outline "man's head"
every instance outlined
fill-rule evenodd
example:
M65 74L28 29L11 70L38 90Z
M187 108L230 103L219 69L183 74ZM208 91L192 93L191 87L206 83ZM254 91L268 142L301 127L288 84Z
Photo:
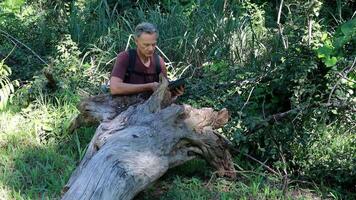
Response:
M137 45L137 49L143 56L148 57L152 56L154 53L158 36L158 31L154 25L150 23L144 22L145 23L141 23L136 26L134 35L136 44Z

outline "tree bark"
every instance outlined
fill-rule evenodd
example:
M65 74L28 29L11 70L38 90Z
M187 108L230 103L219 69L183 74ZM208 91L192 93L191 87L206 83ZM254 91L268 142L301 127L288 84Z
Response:
M107 200L116 199L132 199L138 193L143 190L166 173L168 169L182 164L194 158L201 157L217 169L218 175L232 178L236 177L232 160L226 146L226 141L213 130L220 127L228 122L228 113L226 109L215 111L210 108L195 109L188 105L182 105L170 104L170 95L167 89L168 82L164 79L161 85L148 100L142 103L139 98L133 97L134 103L127 109L123 111L112 102L120 102L106 96L108 103L106 107L100 101L88 103L95 112L89 118L101 121L89 145L86 153L81 162L70 178L63 190L63 200L70 199L103 199Z

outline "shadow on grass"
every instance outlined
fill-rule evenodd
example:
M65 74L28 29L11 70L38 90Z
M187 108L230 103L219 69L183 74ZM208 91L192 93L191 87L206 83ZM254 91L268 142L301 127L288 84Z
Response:
M2 184L7 186L10 190L11 197L15 199L59 199L61 194L61 190L68 180L71 174L76 167L80 160L80 155L85 152L85 148L94 133L95 129L91 127L92 128L82 128L75 134L66 136L65 138L54 144L38 144L24 143L25 139L17 138L10 139L5 149L0 149L1 155L4 159L0 158L0 180Z
M170 190L172 184L178 179L183 178L197 180L209 180L213 172L213 168L209 166L207 162L201 159L194 159L182 165L169 169L161 178L146 189L138 194L133 200L156 200L161 198L167 194L168 190Z

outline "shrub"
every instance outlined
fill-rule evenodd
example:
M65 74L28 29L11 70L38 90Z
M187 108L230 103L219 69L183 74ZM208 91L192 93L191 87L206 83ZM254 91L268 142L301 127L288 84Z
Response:
M11 68L4 64L4 60L3 59L0 63L0 110L4 109L6 106L6 105L11 98L14 91L14 87L19 85L17 81L11 81L9 78L12 72L11 73Z

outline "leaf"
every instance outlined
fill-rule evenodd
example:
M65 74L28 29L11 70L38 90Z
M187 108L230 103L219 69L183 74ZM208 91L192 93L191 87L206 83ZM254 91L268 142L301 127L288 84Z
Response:
M337 61L337 58L333 56L334 57L329 58L331 57L327 57L324 62L326 63L324 64L328 67L331 67L336 65Z
M323 58L328 57L333 53L333 49L332 46L326 45L323 46L317 49L318 57L319 58Z
M351 20L350 20L345 23L341 26L341 30L344 35L346 36L350 35L350 36L356 32L356 18Z
M327 33L323 33L321 39L321 41L325 41L328 37Z
M337 38L336 38L333 44L335 45L333 46L337 49L342 48L345 44L351 40L351 37L347 36L342 36Z

